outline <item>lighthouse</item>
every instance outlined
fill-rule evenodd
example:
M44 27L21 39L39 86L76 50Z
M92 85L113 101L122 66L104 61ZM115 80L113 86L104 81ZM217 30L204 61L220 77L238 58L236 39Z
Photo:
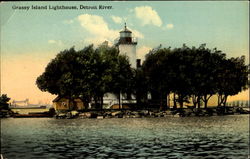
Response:
M118 33L120 33L120 37L117 39L115 43L119 50L120 54L122 54L128 56L130 63L133 68L136 68L136 51L137 39L134 37L132 37L132 33L128 28L127 30L126 22L123 30Z

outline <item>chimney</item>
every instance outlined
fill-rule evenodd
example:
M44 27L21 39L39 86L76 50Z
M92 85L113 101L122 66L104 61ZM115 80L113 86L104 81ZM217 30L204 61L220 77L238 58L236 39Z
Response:
M141 59L137 59L136 62L136 68L140 68L141 66Z

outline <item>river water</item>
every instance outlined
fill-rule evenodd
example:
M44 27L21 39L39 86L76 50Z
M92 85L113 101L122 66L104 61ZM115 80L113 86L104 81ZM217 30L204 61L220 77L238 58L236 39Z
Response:
M42 118L22 118L24 119L13 118L1 119L1 152L3 156L9 159L32 159L36 158L41 159L66 159L105 158L178 158L182 159L209 158L221 159L220 158L244 159L248 158L249 148L249 115L235 115L233 116L192 117L176 118L172 117L158 118L123 118L101 119L64 119Z

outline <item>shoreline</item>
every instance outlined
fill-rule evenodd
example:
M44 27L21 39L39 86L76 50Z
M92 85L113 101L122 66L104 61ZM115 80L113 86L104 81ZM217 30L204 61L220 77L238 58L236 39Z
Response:
M218 108L206 108L208 109L202 108L199 109L195 108L192 109L188 108L180 108L178 109L156 110L140 109L142 110L127 110L129 109L121 110L117 109L109 110L88 110L83 112L77 111L61 112L57 112L54 117L58 119L62 119L67 118L65 119L80 118L80 119L91 118L101 119L108 118L148 118L169 117L195 117L214 116L235 115L246 114L250 114L250 111L242 108L234 108L222 110Z
M51 107L50 110L46 109L40 112L18 113L14 112L12 109L8 110L0 110L0 118L7 118L11 117L16 118L45 118L43 117L51 118L64 119L81 118L79 119L92 118L100 119L109 118L147 118L170 117L195 117L214 116L235 115L246 114L250 114L249 108L233 107L211 107L209 108L182 108L172 109L174 108L164 110L154 109L136 109L138 110L132 109L104 109L96 110L92 109L86 110L78 110L80 111L74 110L70 111L68 110L60 111L56 111Z

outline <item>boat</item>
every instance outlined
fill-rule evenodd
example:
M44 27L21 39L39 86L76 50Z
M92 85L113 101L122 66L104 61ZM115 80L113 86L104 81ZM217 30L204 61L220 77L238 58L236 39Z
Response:
M9 107L12 109L45 109L48 107L46 106L43 105L39 106L24 106L26 107L22 106L21 108L21 106L15 107Z
M36 117L34 118L41 117L53 117L51 115L45 112L43 113L36 113L22 114L14 114L13 117L16 118L29 118Z

